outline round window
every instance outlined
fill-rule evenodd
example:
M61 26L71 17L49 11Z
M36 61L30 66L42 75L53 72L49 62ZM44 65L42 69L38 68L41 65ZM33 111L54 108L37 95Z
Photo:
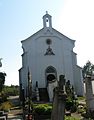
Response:
M46 42L49 46L52 42L51 39L47 39Z

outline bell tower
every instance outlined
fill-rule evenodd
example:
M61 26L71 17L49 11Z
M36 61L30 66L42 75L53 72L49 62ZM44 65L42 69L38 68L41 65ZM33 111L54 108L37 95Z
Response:
M43 17L43 28L52 28L52 24L51 17L46 10L46 13Z

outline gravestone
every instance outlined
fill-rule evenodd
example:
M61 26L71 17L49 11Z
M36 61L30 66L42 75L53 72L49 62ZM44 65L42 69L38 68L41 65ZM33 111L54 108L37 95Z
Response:
M5 111L0 111L0 120L7 120L7 114L5 113L3 112Z
M36 92L36 100L39 101L40 100L39 95L38 83L38 81L36 81L36 90L35 88Z
M87 76L85 79L86 93L86 98L87 112L89 113L94 112L94 99L92 87L92 80L94 80L91 76Z
M53 107L52 111L51 120L64 120L65 112L65 102L66 98L65 87L65 76L64 75L60 75L58 85L54 90L54 94Z

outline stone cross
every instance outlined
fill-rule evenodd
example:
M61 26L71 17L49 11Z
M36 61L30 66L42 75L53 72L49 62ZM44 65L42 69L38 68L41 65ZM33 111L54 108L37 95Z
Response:
M65 105L66 95L64 90L66 89L64 89L65 83L65 77L64 79L65 76L64 75L60 75L59 78L58 86L54 89L54 94L53 107L52 111L51 120L64 120L65 112Z

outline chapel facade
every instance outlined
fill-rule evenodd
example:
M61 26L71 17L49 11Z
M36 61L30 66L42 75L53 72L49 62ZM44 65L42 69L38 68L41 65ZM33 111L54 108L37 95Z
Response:
M41 29L37 32L26 39L22 41L21 40L23 50L22 59L22 66L20 70L19 71L19 84L22 85L25 91L25 95L27 94L28 84L28 79L27 74L28 76L28 69L31 74L32 78L32 92L34 97L36 93L36 86L40 99L39 97L40 100L44 99L43 96L49 100L50 101L52 101L53 97L53 90L58 84L59 76L61 75L65 75L65 77L66 81L70 80L71 86L72 84L77 95L79 95L83 96L83 85L82 72L82 68L77 65L77 55L73 50L73 49L75 46L75 40L73 40L64 35L56 30L52 27L52 18L47 12L43 17L43 28Z

